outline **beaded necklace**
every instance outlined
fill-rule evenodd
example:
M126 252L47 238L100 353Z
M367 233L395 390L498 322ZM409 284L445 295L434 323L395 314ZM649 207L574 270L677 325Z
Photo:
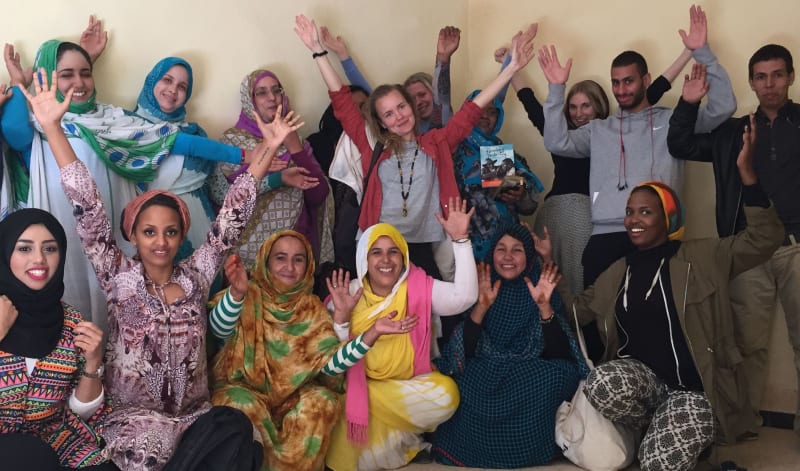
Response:
M404 177L401 162L401 155L397 155L397 165L400 176L401 196L403 201L402 212L402 217L407 217L408 213L407 204L407 200L410 194L411 186L413 182L414 170L415 164L419 151L419 144L417 143L410 169L409 177L409 181L407 189L404 189Z

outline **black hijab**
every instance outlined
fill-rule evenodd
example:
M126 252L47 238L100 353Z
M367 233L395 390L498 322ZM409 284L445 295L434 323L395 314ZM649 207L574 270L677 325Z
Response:
M64 316L61 300L64 290L63 278L66 253L66 237L62 225L49 213L39 209L24 209L11 213L0 225L0 294L8 297L18 311L17 319L0 344L0 350L16 355L34 358L46 357L55 347L60 337L63 326ZM41 224L52 234L58 245L60 257L58 267L47 285L40 290L34 290L28 287L10 271L10 258L20 236L30 225Z

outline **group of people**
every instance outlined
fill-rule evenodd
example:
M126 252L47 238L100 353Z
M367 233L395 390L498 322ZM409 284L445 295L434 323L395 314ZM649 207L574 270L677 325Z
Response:
M636 434L642 470L690 470L719 443L756 438L770 318L762 303L781 298L797 359L800 355L797 228L797 119L787 91L794 78L791 54L779 45L764 46L750 59L750 84L761 102L757 114L734 121L736 102L728 76L708 47L705 11L693 6L681 56L652 84L643 56L626 50L612 61L611 80L619 111L614 114L599 83L578 81L564 97L572 60L562 65L553 46L541 48L537 58L550 86L542 106L519 72L534 58L535 23L494 53L501 72L454 112L450 102L450 61L461 40L458 28L440 30L434 74L415 73L402 84L371 87L358 70L342 38L300 14L294 30L316 64L332 101L316 133L303 142L286 87L272 71L257 68L242 81L240 118L217 143L185 116L193 81L191 65L177 56L163 59L148 73L134 111L96 102L92 66L107 45L101 22L92 19L79 44L51 40L42 44L30 73L10 44L4 55L12 86L0 96L2 134L7 146L3 172L0 272L0 449L11 465L36 469L308 469L392 469L429 458L454 466L509 468L547 464L560 454L554 440L556 410L585 381L586 397L603 416ZM506 89L510 83L552 155L555 175L549 194L521 156L514 154L515 185L492 190L483 186L481 153L500 144ZM685 213L680 198L684 160L714 162L720 239L682 241ZM675 110L655 105L692 57L695 61ZM586 333L598 366L591 370L577 342L576 328ZM336 53L352 85L344 84L327 53ZM356 214L343 212L341 194L355 199ZM519 221L538 210L533 231Z

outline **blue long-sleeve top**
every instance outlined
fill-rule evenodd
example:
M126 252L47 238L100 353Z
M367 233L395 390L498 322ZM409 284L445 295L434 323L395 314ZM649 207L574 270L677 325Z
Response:
M360 86L367 91L367 94L371 94L373 90L351 57L349 57L341 62L342 66L346 76L352 85Z
M5 105L0 121L0 128L5 139L9 146L22 154L26 166L29 170L30 164L31 147L35 129L30 121L25 97L12 88L12 96ZM171 153L202 158L207 160L222 161L237 164L241 162L242 152L240 148L221 143L207 138L179 132L174 143Z

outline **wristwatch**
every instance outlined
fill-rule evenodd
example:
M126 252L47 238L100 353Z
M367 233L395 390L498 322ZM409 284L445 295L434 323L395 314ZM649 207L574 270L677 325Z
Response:
M104 371L104 365L100 363L100 366L93 372L86 371L82 371L82 376L94 379L100 379L103 377Z

